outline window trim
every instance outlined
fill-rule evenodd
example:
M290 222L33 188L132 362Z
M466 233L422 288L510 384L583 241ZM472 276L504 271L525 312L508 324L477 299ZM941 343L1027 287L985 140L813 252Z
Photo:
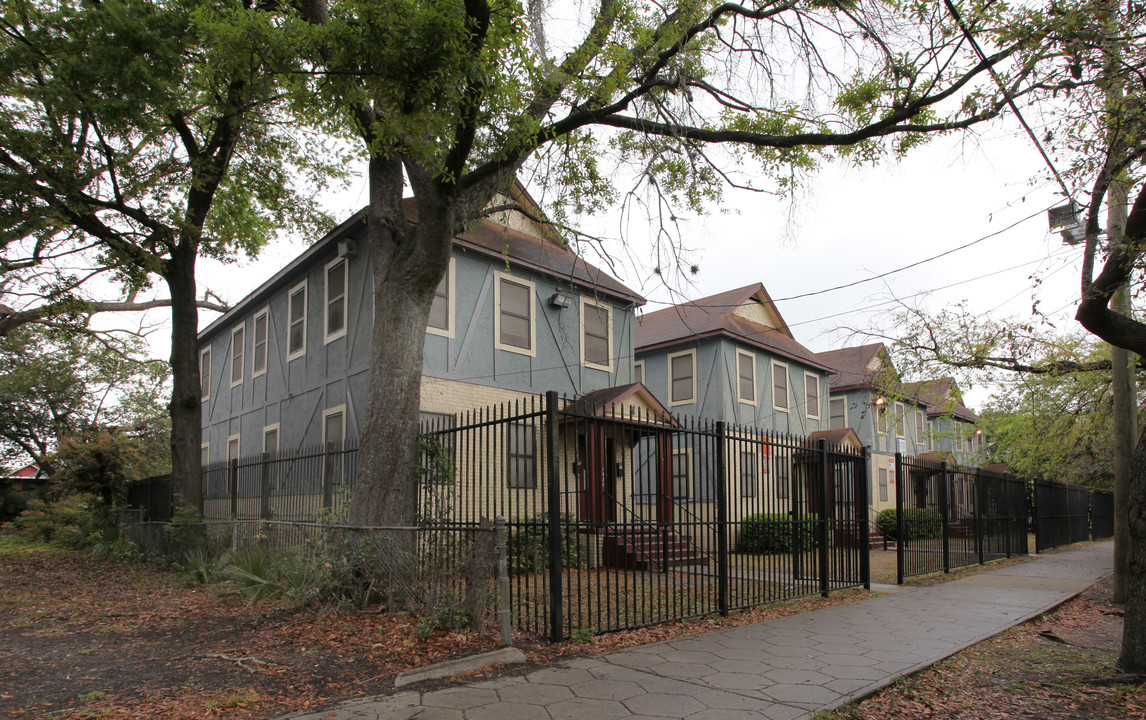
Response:
M535 490L538 485L538 439L535 426L528 422L511 422L506 424L505 463L505 487L509 490ZM514 483L513 471L516 461L525 458L529 463L529 474L524 483ZM520 448L515 448L517 437L528 437L530 444L528 454ZM519 429L524 431L524 435L517 434Z
M596 300L586 296L581 296L579 306L579 323L580 353L582 365L586 367L612 372L614 368L613 306L607 303ZM606 319L607 363L603 364L593 362L588 359L586 352L586 334L587 330L586 311L589 306L605 310Z
M306 278L289 289L287 296L287 330L286 334L287 358L288 362L297 358L305 356L307 345L308 314L308 282ZM290 347L292 331L297 321L302 327L300 347L292 351ZM301 319L292 316L293 304L293 297L301 290L303 299Z
M740 496L746 498L753 498L758 497L761 475L758 471L760 466L757 452L753 449L742 449L740 452L740 466L739 470L740 488ZM745 468L751 468L752 478L752 484L750 493L745 492L746 488L745 479L746 479ZM744 461L747 455L751 458L749 462Z
M926 449L929 451L933 451L936 446L936 424L934 419L927 419L927 426Z
M736 374L736 396L739 403L746 404L754 406L758 404L757 398L758 394L757 369L757 359L755 353L737 348L736 351L736 364L735 368ZM741 385L740 362L741 357L745 357L749 359L751 370L751 383L752 399L747 399L743 396Z
M263 427L262 436L262 451L264 455L269 452L273 453L277 453L281 446L281 434L280 423L274 423ZM268 450L266 441L268 432L273 430L276 434L276 447L272 450Z
M644 385L646 377L645 367L645 360L636 360L633 365L633 376L632 378L633 382L638 382ZM637 379L638 368L640 373L640 380Z
M208 345L200 351L199 356L200 384L201 402L206 402L211 397L211 346ZM204 372L204 356L206 359L206 372Z
M327 409L323 411L322 420L322 446L325 452L327 445L327 421L330 416L337 414L341 414L341 441L342 447L340 450L344 448L346 443L346 404L342 404Z
M232 328L230 339L231 339L230 350L230 388L237 387L243 383L245 374L244 370L245 356L245 321ZM236 343L236 335L242 335L239 339L239 343Z
M844 429L848 427L848 401L846 397L832 398L829 397L829 429ZM842 404L842 412L840 415L843 420L843 425L839 428L832 427L833 418L837 416L832 407L837 403Z
M499 271L495 273L494 296L494 333L495 349L536 358L537 353L536 344L537 307L536 298L536 287L535 282ZM528 294L530 307L529 324L530 348L525 348L503 343L501 335L502 300L502 282L508 282L528 288Z
M668 385L669 407L697 403L697 369L696 348L675 353L670 353L667 357L667 361L666 374ZM686 399L676 399L673 392L674 382L673 384L672 367L674 358L690 355L692 368L691 371L691 396Z
M887 467L877 468L877 496L880 502L888 502L889 494L889 486L890 474Z
M210 464L210 442L201 442L200 447L201 453L200 457L201 465L201 470ZM206 459L204 462L204 455L206 455Z
M821 411L820 407L822 396L819 376L807 370L804 371L805 399L805 412L807 418L819 420L821 417ZM815 384L816 400L814 404L814 414L813 411L813 403L809 402L808 392L809 380Z
M348 302L349 296L348 279L348 259L343 257L337 257L324 266L323 277L324 300L323 309L324 344L332 342L347 335L348 319ZM342 273L343 291L340 297L331 298L329 293L331 270L341 263L342 265ZM331 303L338 300L342 300L343 315L341 328L331 333L330 329Z
M894 419L895 438L906 438L906 408L904 403L897 401L894 404Z
M888 434L890 430L890 426L888 422L888 406L886 402L879 404L873 404L875 409L876 433L880 435Z
M440 328L432 326L427 323L426 330L428 334L454 339L455 333L455 307L456 289L455 258L451 257L446 272L446 294L447 309L446 316L446 328Z
M227 448L226 461L229 468L232 459L230 451L232 442L233 440L236 450L234 458L236 460L241 459L241 433L228 436L227 439Z
M269 307L265 307L254 314L252 324L253 328L252 337L252 368L251 379L264 375L267 371L268 362L269 338ZM263 335L261 343L263 350L263 363L261 368L256 366L260 341L258 333L259 318L264 319L263 331Z
M790 377L788 373L788 364L772 359L771 363L772 381L771 385L772 389L772 401L773 409L777 411L790 412ZM785 394L783 407L777 403L777 386L776 379L778 376L777 369L782 367L785 380Z
M924 415L922 411L917 409L915 412L916 426L916 435L915 439L916 443L922 446L924 442L925 431L924 424Z

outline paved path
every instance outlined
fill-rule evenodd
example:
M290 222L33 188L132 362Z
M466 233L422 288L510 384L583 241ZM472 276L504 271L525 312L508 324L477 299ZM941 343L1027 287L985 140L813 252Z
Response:
M498 679L423 693L408 691L385 697L347 702L323 712L291 715L292 720L528 720L605 720L609 718L694 718L701 720L756 718L783 720L805 718L863 695L1060 604L1112 572L1113 552L1109 542L1056 554L1037 556L1030 562L931 587L898 589L890 595L799 615L576 660L519 677Z

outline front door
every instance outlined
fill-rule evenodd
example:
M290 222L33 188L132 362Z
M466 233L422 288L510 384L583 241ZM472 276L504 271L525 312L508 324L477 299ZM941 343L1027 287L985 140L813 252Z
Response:
M585 523L603 524L614 522L616 515L616 470L617 466L614 439L605 435L604 428L590 424L585 433L578 438L578 458L580 470L579 490L581 517Z

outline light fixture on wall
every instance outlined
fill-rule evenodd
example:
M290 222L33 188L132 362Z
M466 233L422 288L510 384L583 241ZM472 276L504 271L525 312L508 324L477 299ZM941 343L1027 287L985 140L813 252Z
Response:
M882 406L886 404L886 400L883 396L875 398L873 402L874 405L878 406Z
M556 291L549 299L549 304L553 307L563 309L570 307L572 303L572 298L567 294L561 291Z

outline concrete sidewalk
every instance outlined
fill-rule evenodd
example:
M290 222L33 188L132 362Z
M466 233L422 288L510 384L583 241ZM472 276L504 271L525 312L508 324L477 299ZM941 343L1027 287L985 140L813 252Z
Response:
M391 696L347 702L322 712L290 715L291 720L531 720L536 718L600 720L611 718L768 718L774 720L804 718L862 696L1061 603L1112 572L1113 544L1106 543L1035 558L1030 562L931 587L898 589L894 594L748 626L737 627L573 661L523 676L486 681L430 692L404 691Z

